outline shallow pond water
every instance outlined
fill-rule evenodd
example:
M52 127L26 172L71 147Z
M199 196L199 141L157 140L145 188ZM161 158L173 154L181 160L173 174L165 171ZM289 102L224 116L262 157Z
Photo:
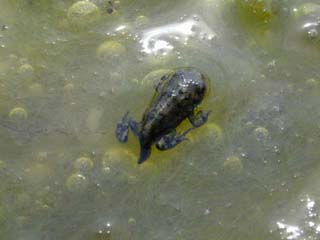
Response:
M320 239L320 220L319 216L320 193L318 189L320 142L320 5L317 1L255 0L237 0L161 1L139 0L104 1L1 0L0 13L0 239L49 240L63 239L78 240L107 240L146 239L150 240L269 239ZM210 92L201 107L212 111L208 123L187 135L189 139L170 151L162 152L154 150L150 158L143 165L137 165L138 142L131 133L128 144L119 144L115 137L115 125L127 110L138 121L153 94L153 83L170 69L185 66L196 67L210 78ZM188 127L188 122L182 124L180 131Z

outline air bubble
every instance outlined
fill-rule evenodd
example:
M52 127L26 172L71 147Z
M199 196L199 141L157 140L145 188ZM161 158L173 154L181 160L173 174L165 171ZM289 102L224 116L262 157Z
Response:
M204 215L208 215L213 211L209 208L206 208L208 209L205 209L204 214Z
M273 152L276 153L280 153L280 150L278 145L274 145L276 146L273 146Z
M192 16L192 18L196 21L200 21L200 20L199 16L195 14L195 15Z
M317 39L319 36L319 32L315 29L310 29L307 33L309 38L312 39Z
M258 127L254 130L254 134L257 140L260 142L264 141L269 136L269 132L268 129L267 129L264 127L260 126Z

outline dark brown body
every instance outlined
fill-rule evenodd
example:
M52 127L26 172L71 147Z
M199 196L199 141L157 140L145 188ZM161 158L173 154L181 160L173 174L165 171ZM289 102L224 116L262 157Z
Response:
M140 142L142 148L149 149L153 144L161 139L165 135L175 130L180 123L187 118L193 115L195 107L200 104L204 97L207 89L205 76L203 75L195 69L191 68L187 68L185 69L180 69L168 75L163 77L161 81L157 87L156 92L149 107L145 110L141 124L140 133Z
M159 150L167 150L173 148L184 140L187 133L193 129L201 126L207 121L210 111L205 112L200 111L195 114L195 109L202 101L207 91L207 78L194 68L181 68L170 73L162 77L156 85L156 92L149 106L146 110L140 123L137 122L128 116L128 111L124 116L121 121L118 122L116 130L116 138L122 143L127 142L129 129L131 129L135 136L139 138L141 148L138 163L143 163L151 155L151 148L154 143ZM181 122L187 118L193 126L182 133L178 134L175 131Z

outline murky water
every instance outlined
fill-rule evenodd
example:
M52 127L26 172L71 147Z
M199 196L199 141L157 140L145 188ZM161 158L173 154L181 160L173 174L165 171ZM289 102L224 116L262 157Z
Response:
M229 0L169 1L131 0L113 1L97 0L91 2L36 0L1 0L0 19L0 239L49 240L63 239L78 240L107 240L146 239L150 240L269 239L320 239L319 195L320 113L320 5L318 1L268 0L261 1ZM139 167L136 163L139 151L137 139L131 134L127 144L118 143L114 134L116 124L127 110L138 121L153 94L153 82L169 69L187 66L196 67L211 79L210 93L201 108L212 110L209 122L188 135L189 140L166 152L153 151L150 159ZM184 123L179 130L187 128L189 123Z

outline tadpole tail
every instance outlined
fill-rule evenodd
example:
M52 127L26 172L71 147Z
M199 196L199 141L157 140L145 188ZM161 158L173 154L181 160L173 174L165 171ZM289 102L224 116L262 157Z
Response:
M151 153L151 147L145 147L140 144L140 156L138 160L138 164L141 164L148 159Z

